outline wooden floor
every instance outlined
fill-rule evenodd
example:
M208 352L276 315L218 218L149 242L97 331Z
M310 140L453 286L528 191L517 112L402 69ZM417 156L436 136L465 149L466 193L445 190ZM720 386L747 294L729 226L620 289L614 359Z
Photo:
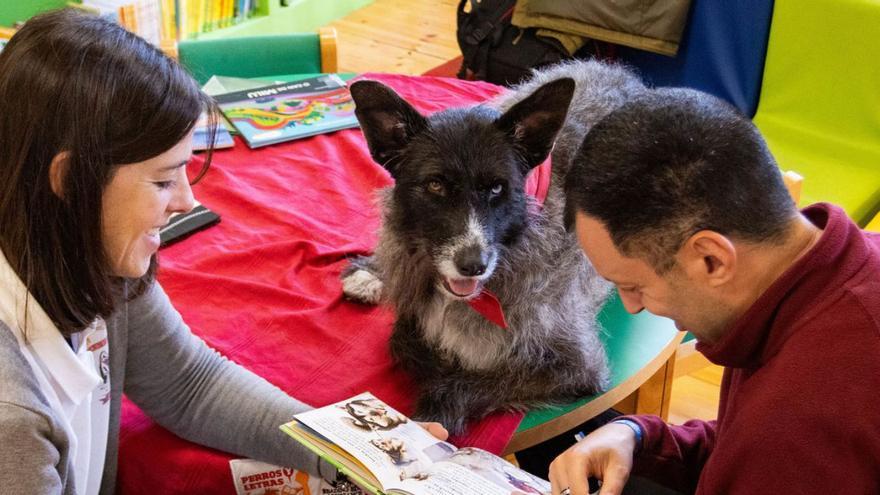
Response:
M336 28L338 36L338 67L340 72L386 72L416 75L421 74L461 54L455 36L457 0L377 0L373 3L329 25Z
M330 24L338 30L338 64L340 72L385 72L409 74L421 74L459 55L455 34L457 0L377 0L372 4ZM711 366L674 379L669 417L670 423L679 424L693 418L712 419L716 416L722 368Z

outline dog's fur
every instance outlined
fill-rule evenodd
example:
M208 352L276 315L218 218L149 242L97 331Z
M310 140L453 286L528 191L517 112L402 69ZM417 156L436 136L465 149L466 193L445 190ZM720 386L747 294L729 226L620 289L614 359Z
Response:
M453 432L462 432L467 422L499 409L520 409L566 401L601 390L608 382L607 364L595 319L610 287L597 276L563 223L563 177L575 152L593 123L644 89L639 80L623 68L581 60L536 72L530 81L501 96L493 105L446 110L425 118L390 89L375 81L356 82L351 88L359 120L374 159L387 168L397 183L382 194L383 223L374 257L354 259L342 276L346 297L371 304L385 299L395 307L397 316L390 344L393 357L418 379L422 388L414 417L443 423ZM542 208L536 208L524 192L525 175L544 160L552 147L553 172L550 189ZM509 327L506 331L488 321L463 301L486 287L501 301Z

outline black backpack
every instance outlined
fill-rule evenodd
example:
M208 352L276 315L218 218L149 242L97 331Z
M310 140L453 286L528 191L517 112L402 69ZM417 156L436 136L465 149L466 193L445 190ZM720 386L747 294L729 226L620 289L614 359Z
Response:
M570 56L557 40L549 38L542 38L535 35L535 28L522 29L510 24L516 0L471 0L471 12L464 12L466 4L469 0L460 0L457 13L457 39L463 55L463 61L457 77L464 79L477 79L505 85L517 84L530 73L530 69L552 64Z

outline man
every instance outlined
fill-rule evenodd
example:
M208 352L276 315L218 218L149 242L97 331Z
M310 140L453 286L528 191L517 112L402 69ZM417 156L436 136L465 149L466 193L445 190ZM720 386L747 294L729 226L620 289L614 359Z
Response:
M678 329L691 331L698 340L697 349L725 369L717 421L693 420L679 426L668 425L655 416L630 416L601 427L559 456L549 468L554 494L586 495L588 476L602 480L601 495L621 494L631 473L684 493L715 494L760 493L880 493L880 268L880 235L864 233L838 207L819 203L799 212L786 192L778 168L756 128L727 104L704 93L681 89L661 89L629 103L605 118L589 133L566 181L568 219L575 227L581 246L600 274L616 285L626 309L634 314L644 309L675 321Z

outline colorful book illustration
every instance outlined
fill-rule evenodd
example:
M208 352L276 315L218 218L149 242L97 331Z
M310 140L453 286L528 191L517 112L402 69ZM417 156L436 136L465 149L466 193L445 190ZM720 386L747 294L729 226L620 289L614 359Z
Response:
M217 102L226 117L246 141L249 147L253 148L358 126L354 113L354 103L344 82L334 74L328 74L298 81L239 91L215 96Z
M483 450L469 447L459 448L435 438L424 429L369 393L364 393L341 402L295 415L294 420L281 426L283 431L332 464L343 474L364 490L375 495L389 494L416 495L442 494L447 495L499 495L550 494L551 488L549 483L518 468L501 458Z

